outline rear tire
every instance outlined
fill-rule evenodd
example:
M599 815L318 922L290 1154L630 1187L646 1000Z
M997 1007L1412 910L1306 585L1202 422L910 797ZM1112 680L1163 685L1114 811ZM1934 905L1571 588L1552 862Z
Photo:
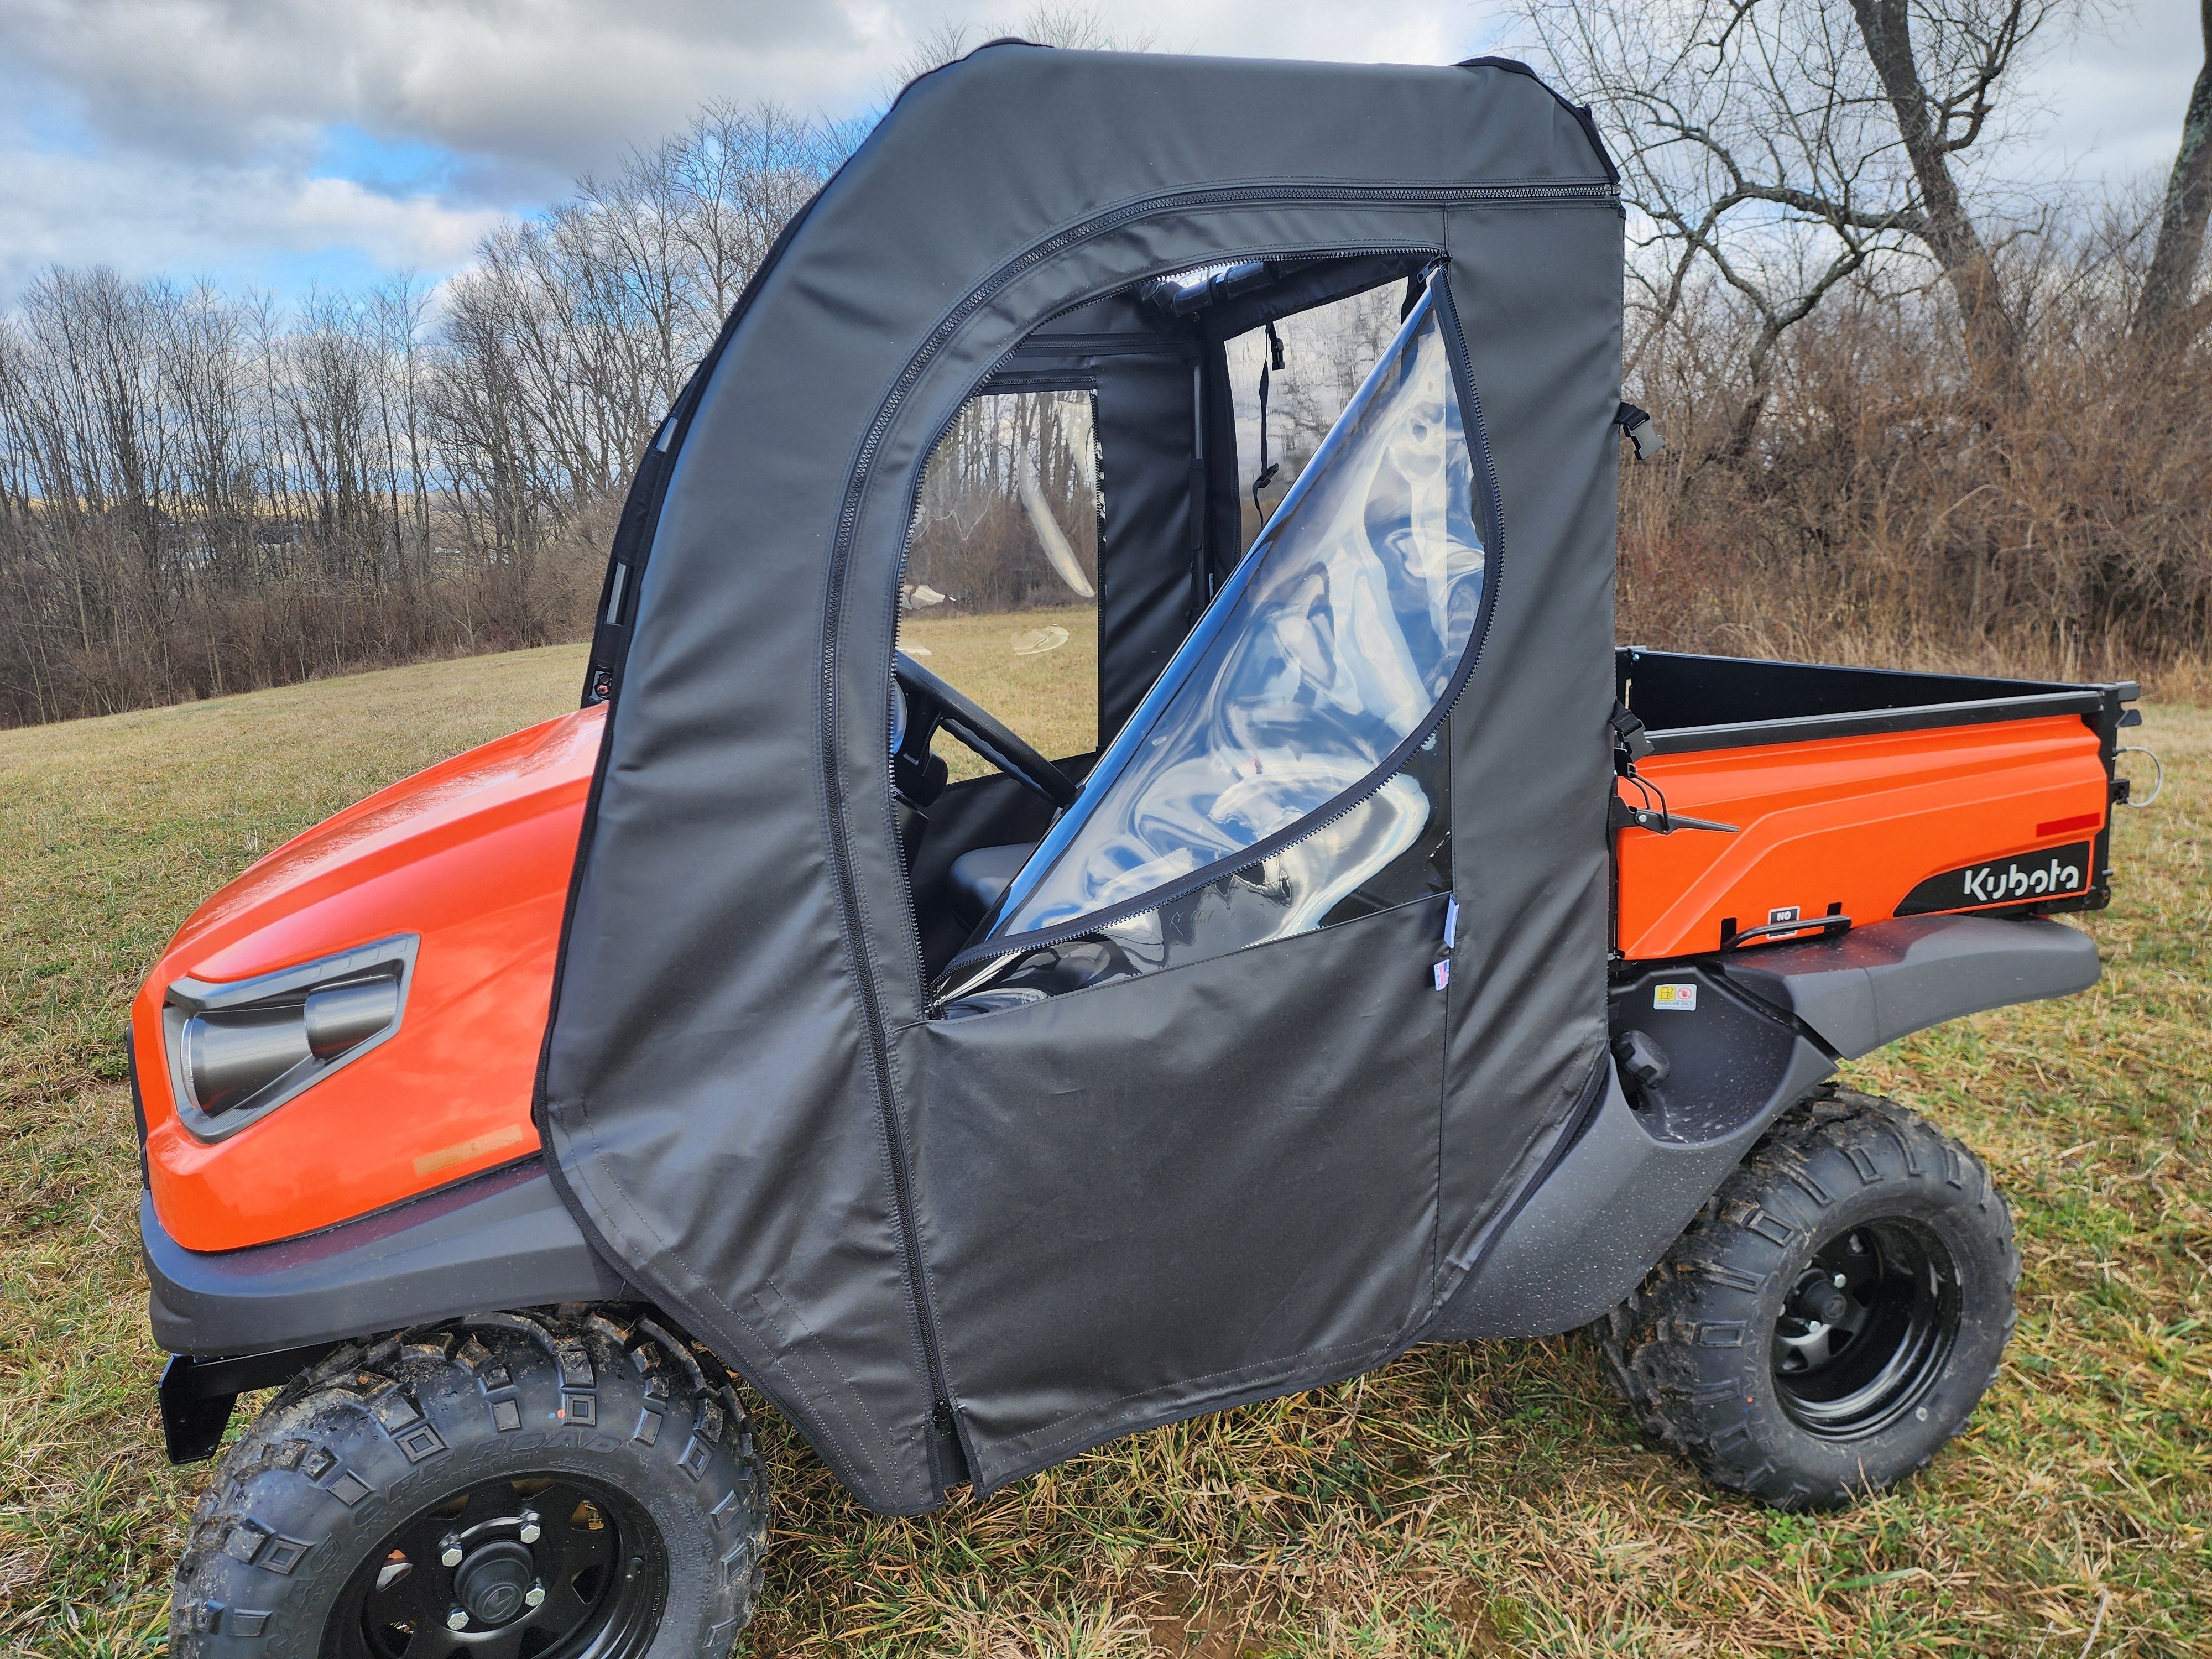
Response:
M1962 1426L1995 1375L2013 1328L2019 1263L2009 1212L1982 1164L1967 1149L1896 1103L1831 1086L1781 1117L1632 1295L1595 1328L1614 1381L1645 1431L1687 1455L1711 1482L1787 1510L1838 1507L1922 1468Z
M251 1430L229 1448L197 1511L172 1597L171 1651L180 1659L683 1659L725 1654L753 1612L769 1521L764 1468L744 1413L720 1369L635 1310L565 1308L556 1313L486 1316L337 1351L280 1391Z

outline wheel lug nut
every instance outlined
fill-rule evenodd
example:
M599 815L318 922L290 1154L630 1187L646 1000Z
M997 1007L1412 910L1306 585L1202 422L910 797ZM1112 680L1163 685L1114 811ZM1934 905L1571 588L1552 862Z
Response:
M545 1599L545 1592L542 1583L533 1583L525 1595L524 1600L526 1606L535 1608L542 1604Z
M464 1559L463 1548L458 1538L449 1534L441 1540L440 1547L440 1560L441 1565L448 1569L458 1566Z
M465 1629L469 1622L469 1615L465 1611L459 1608L453 1608L447 1617L446 1623L448 1629L455 1631Z
M1845 1288L1847 1282L1846 1276L1841 1273L1837 1273L1832 1275L1832 1281L1835 1287L1838 1289Z
M520 1541L527 1544L536 1542L541 1534L540 1517L536 1511L526 1510L521 1516L521 1524L518 1535Z

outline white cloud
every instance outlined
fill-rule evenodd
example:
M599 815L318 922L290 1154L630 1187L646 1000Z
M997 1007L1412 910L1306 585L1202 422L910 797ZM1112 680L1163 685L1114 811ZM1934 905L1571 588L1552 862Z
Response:
M2033 155L2051 170L2118 182L2151 173L2161 180L2173 162L2184 111L2205 51L2197 10L2172 0L2144 0L2144 4L2118 13L2105 27L2088 30L2039 65L2027 88L2047 112L2043 141Z
M12 0L0 9L0 58L13 64L13 76L65 89L90 129L112 144L229 161L308 145L323 125L346 121L383 136L406 136L467 152L539 161L566 169L605 155L610 140L657 132L670 109L686 109L716 91L751 98L787 88L802 102L819 98L840 78L839 65L866 52L872 13L862 4L793 5L776 0L617 5L607 0L385 0L381 4L325 0Z
M0 295L11 295L49 264L110 264L131 276L210 276L228 284L277 280L301 268L301 256L352 255L364 271L410 268L441 273L464 263L476 242L501 216L496 207L449 204L428 195L396 197L363 189L349 179L309 177L278 167L198 165L131 155L94 157L33 153L15 155L0 168Z
M46 264L106 262L131 272L267 270L283 285L284 257L354 251L368 269L453 270L499 208L524 211L559 196L577 173L605 168L679 125L707 99L772 99L799 110L851 115L878 100L892 70L945 15L967 19L978 42L1023 6L941 5L928 0L0 0L0 305ZM1413 0L1384 12L1306 0L1126 0L1106 9L1115 30L1170 50L1444 62L1480 47L1474 11L1446 0ZM364 134L363 143L452 157L422 194L395 194L314 173L360 172L343 154L319 167L333 131Z
M351 252L365 269L453 270L498 209L526 210L557 197L575 173L603 168L678 126L707 98L775 99L795 108L848 115L870 106L921 37L947 15L968 21L975 40L1028 5L907 0L0 0L0 304L44 263L106 261L131 271L270 270L283 283L283 260ZM2033 189L2058 179L2163 172L2199 53L2191 9L2154 0L2043 69L2034 81L2051 118L2008 173ZM1405 0L1386 8L1322 0L1115 0L1097 8L1116 30L1170 51L1435 63L1498 49L1504 0ZM333 131L363 134L362 145L449 158L451 165L380 188L374 167L329 150Z
M320 127L338 121L477 155L574 171L604 163L628 144L658 136L709 96L851 110L869 100L889 70L940 16L969 17L976 30L1021 8L930 4L927 0L32 0L0 3L0 63L13 64L12 77L64 90L90 129L109 143L228 161L308 147ZM1426 0L1382 10L1303 1L1217 0L1195 4L1127 0L1105 9L1116 29L1175 50L1431 61L1458 56L1480 32L1470 9Z

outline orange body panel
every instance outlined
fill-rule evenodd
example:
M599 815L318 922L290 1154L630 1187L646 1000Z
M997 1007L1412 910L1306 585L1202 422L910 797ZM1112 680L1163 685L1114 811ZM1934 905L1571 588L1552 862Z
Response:
M1860 926L1889 918L1915 885L1944 871L2092 839L2107 818L2107 786L2096 734L2074 716L1650 757L1637 769L1663 792L1672 812L1741 826L1740 834L1680 830L1668 836L1632 827L1619 836L1618 945L1631 959L1665 958L1717 951L1724 917L1750 929L1784 906L1815 920L1835 903Z
M132 1006L132 1027L153 1198L163 1226L186 1249L218 1251L295 1237L378 1210L537 1151L530 1109L563 906L605 710L594 708L496 741L379 793L271 853L209 900L173 940ZM1723 916L1753 927L1782 905L1816 918L1832 902L1861 923L1886 918L1918 882L1948 869L2083 840L2104 822L2107 787L2096 736L2076 718L2059 718L1653 757L1639 767L1678 813L1741 824L1742 833L1622 831L1619 842L1619 942L1628 957L1661 958L1717 950ZM179 976L218 982L249 978L403 933L421 939L399 1033L262 1119L213 1144L192 1135L175 1111L161 1024L163 993Z
M163 1226L186 1249L217 1251L296 1236L374 1211L538 1150L530 1110L562 916L605 709L592 708L500 739L380 792L270 853L209 900L173 940L135 1001L131 1022L153 1199ZM253 976L400 933L418 934L421 945L398 1035L244 1130L215 1144L199 1140L177 1118L164 1051L161 1014L164 989L181 975L219 982Z

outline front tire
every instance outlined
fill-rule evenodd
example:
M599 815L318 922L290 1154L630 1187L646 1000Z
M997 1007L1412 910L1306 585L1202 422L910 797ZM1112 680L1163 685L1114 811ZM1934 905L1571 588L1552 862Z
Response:
M1598 1324L1597 1335L1614 1379L1644 1430L1686 1454L1711 1482L1787 1510L1838 1507L1922 1468L1962 1426L1995 1375L2013 1327L2019 1262L2009 1212L1978 1158L1915 1114L1887 1100L1830 1087L1781 1117L1629 1298Z
M288 1386L226 1454L196 1514L172 1600L171 1652L189 1659L675 1659L726 1653L752 1613L768 1522L765 1470L744 1413L720 1368L635 1310L572 1308L549 1314L489 1316L339 1350Z

